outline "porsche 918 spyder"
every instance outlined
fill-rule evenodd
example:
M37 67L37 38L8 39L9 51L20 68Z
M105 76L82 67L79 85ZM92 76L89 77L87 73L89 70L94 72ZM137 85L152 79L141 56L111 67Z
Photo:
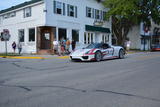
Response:
M120 46L110 46L109 44L103 43L93 43L84 48L80 49L78 49L74 51L70 54L70 58L73 62L74 60L89 61L99 61L107 59L118 58L122 59L123 57L124 59L125 52L124 48Z

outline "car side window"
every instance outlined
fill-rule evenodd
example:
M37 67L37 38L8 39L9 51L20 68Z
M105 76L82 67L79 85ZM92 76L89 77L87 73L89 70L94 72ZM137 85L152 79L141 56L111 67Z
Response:
M102 47L104 49L110 48L111 47L107 44L103 44Z

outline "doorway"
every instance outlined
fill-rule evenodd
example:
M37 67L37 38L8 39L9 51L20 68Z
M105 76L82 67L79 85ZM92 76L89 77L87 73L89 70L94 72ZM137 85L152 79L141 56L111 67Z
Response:
M58 39L61 40L62 38L66 40L67 38L67 30L62 28L59 28L58 31Z
M51 32L47 29L43 29L41 33L41 49L51 49Z
M53 53L53 42L55 35L54 37L55 33L55 28L53 27L45 26L41 26L43 27L38 27L37 38L37 52L40 54L49 54Z

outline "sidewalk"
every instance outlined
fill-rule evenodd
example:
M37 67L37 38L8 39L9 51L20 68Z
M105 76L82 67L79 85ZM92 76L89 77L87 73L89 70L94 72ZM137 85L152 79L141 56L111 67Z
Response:
M68 59L69 57L70 56L65 56L51 55L36 55L26 54L22 54L22 56L0 56L0 58L5 58L18 59Z
M0 58L5 58L18 59L69 59L69 56L67 55L63 56L53 55L38 55L26 54L22 54L22 56L0 56ZM131 50L128 52L125 53L128 54L132 54L141 52L143 51L137 51Z

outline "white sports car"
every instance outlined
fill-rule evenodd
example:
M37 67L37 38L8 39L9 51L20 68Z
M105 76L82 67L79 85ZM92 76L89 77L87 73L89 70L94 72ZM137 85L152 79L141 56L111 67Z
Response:
M120 58L120 59L124 58L125 52L124 48L120 46L110 46L109 44L103 43L94 43L87 46L87 47L82 49L78 49L74 51L70 54L70 58L73 62L75 60L88 61L92 61L92 60L96 61L100 61L105 59Z

